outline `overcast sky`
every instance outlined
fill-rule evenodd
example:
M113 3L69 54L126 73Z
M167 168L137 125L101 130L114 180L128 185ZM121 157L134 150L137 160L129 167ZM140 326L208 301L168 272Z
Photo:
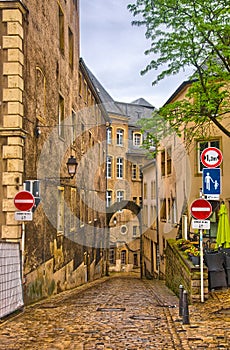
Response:
M127 10L127 5L135 2L132 0L80 0L80 31L81 35L80 54L88 67L97 78L114 100L122 102L131 102L138 98L142 97L157 108L163 105L176 89L188 77L182 74L178 76L168 78L153 88L152 83L157 74L154 70L141 77L140 72L150 62L151 56L147 56L143 53L150 46L145 36L145 27L132 26L131 22L134 18L131 13Z

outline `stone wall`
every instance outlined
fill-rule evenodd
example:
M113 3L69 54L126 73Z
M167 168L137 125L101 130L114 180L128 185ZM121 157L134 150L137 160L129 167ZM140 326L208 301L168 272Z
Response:
M194 266L191 261L190 261L184 257L175 244L175 240L167 240L166 257L166 272L165 276L166 280L166 285L177 295L179 295L179 286L183 284L184 290L188 291L188 298L190 303L192 303L200 300L200 287L201 283L200 276L200 266ZM208 273L207 268L208 267L204 266L204 298L207 299L208 297Z

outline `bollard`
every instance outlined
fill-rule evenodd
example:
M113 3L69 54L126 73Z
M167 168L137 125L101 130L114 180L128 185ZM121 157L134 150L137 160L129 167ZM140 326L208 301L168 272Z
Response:
M180 285L179 288L179 316L183 316L183 293L184 289L183 285Z
M189 321L189 314L188 299L187 291L185 289L183 292L183 324L187 324L191 323Z

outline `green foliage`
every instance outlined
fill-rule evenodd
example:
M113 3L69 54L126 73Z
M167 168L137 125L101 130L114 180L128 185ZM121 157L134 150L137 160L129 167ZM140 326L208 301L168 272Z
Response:
M161 107L159 112L163 120L169 121L169 126L175 130L179 136L184 130L190 138L197 136L208 136L211 132L211 121L230 138L230 131L225 128L221 122L230 110L229 92L230 74L230 0L136 0L136 3L128 5L129 9L137 19L131 23L139 26L144 25L146 29L146 37L150 42L150 48L144 53L151 56L151 61L141 73L144 74L152 69L160 71L153 83L157 84L160 80L186 69L191 66L194 72L191 78L191 85L185 100ZM190 129L190 121L196 124L194 129Z

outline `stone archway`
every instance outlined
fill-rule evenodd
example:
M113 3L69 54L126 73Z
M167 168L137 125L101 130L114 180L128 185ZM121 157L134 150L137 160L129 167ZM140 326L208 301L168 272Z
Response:
M113 216L117 211L126 209L131 211L131 212L135 214L138 219L140 230L140 278L144 277L143 276L143 251L142 232L142 224L141 207L135 203L136 202L125 200L123 200L119 202L116 202L108 208L107 207L106 220L108 230L110 226L110 221Z
M141 226L141 219L140 215L141 207L134 202L132 201L123 200L119 202L116 202L108 208L107 209L106 218L107 222L107 226L109 226L110 221L112 217L116 212L120 210L125 209L129 210L135 214L138 218L140 226Z

